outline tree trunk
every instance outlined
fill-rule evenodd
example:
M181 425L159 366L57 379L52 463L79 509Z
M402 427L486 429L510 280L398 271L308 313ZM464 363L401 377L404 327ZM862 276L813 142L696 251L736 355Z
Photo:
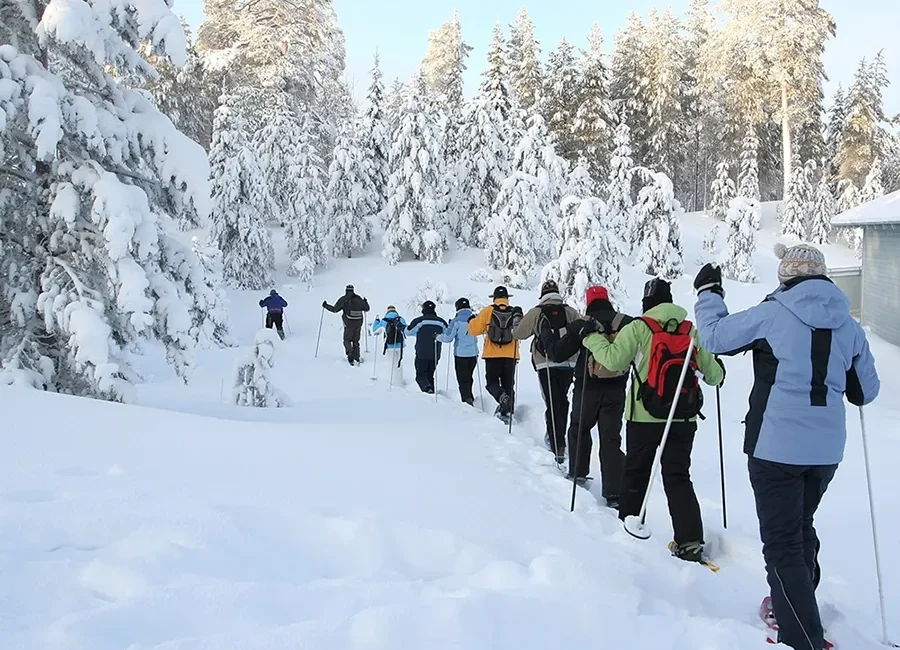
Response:
M791 175L792 148L790 120L788 106L788 87L786 81L782 81L781 85L782 123L783 153L783 200L788 199L789 186Z

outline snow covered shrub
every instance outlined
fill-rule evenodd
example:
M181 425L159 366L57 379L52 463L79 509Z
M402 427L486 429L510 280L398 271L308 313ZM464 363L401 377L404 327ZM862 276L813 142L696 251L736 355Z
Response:
M202 244L197 237L192 237L192 250L203 273L197 273L194 267L188 279L194 291L196 301L191 332L194 339L201 348L208 348L214 345L223 346L234 346L235 342L230 330L230 324L227 309L228 301L222 278L222 256L220 251L208 242Z
M234 404L239 406L260 407L282 407L291 405L286 396L273 386L269 372L274 366L275 349L278 342L278 337L274 330L262 329L257 332L252 352L236 366L233 396Z
M310 258L302 256L292 263L287 272L290 277L296 278L305 284L308 290L312 288L313 284L315 266Z
M725 276L740 282L751 283L756 282L756 277L753 265L753 254L756 249L756 234L759 227L761 210L758 200L739 197L732 200L729 209L726 220L728 231L726 248L722 258L721 268Z
M490 270L483 268L479 268L470 273L469 280L482 283L494 283L494 278L493 274Z
M704 237L702 244L703 251L710 256L715 256L718 246L718 240L720 229L720 224L716 222Z
M565 299L574 306L580 307L586 288L595 283L616 291L620 283L620 254L613 233L610 229L604 202L596 198L580 199L574 196L563 199L562 210L563 216L558 228L558 234L562 243L558 258L543 268L541 282L551 279L556 281Z
M423 284L420 285L412 299L407 303L408 312L412 314L417 314L421 311L421 306L424 302L429 300L433 302L437 305L448 304L453 304L457 297L450 295L449 289L445 282L433 282L430 278L426 278Z
M711 186L711 196L712 194L710 209L713 218L721 221L725 221L731 200L736 196L735 184L731 178L728 162L724 161L717 164L717 175Z
M0 13L0 42L17 44L0 46L0 233L0 313L11 315L0 323L0 360L4 380L49 390L121 401L128 400L137 377L127 355L146 341L160 342L168 361L183 380L188 376L196 341L219 330L219 315L203 312L216 297L215 283L189 248L169 234L176 230L175 218L204 225L210 213L209 168L204 150L181 133L152 104L147 95L120 84L122 77L140 84L154 74L135 49L145 41L150 55L164 57L177 66L185 64L185 37L178 20L164 0L147 0L136 4L65 2L61 0L38 0L33 3L4 3Z

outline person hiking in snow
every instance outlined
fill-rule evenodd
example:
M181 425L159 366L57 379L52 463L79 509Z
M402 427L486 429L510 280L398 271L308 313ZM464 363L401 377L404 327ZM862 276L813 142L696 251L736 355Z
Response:
M355 292L353 285L347 285L345 289L345 295L338 299L333 307L323 300L322 307L332 313L342 313L342 320L344 325L343 344L348 361L351 365L360 363L360 339L364 322L364 315L370 309L366 298L358 296Z
M512 332L523 316L521 307L510 307L509 302L510 294L505 286L497 286L492 294L493 304L486 307L469 321L468 332L474 336L486 335L483 352L486 375L486 389L498 403L495 415L508 423L514 409L515 399L515 381L516 367L519 357L519 345Z
M610 508L617 509L619 505L625 457L621 447L622 418L625 412L628 370L611 371L596 363L582 342L590 333L601 332L611 341L615 340L618 332L634 320L630 316L617 312L611 303L607 288L600 286L591 286L586 291L586 317L570 324L563 338L547 327L541 334L542 342L549 358L568 358L573 354L577 355L571 421L568 432L569 458L567 478L581 482L587 478L590 470L592 446L591 430L596 425L598 429L602 495Z
M864 329L851 317L849 299L828 279L824 255L816 248L802 244L788 248L780 244L774 250L780 260L777 273L780 286L759 305L730 315L725 302L720 268L708 264L701 269L693 283L698 295L695 311L703 345L712 352L728 356L752 350L754 374L749 410L745 419L744 446L757 512L770 593L763 606L770 605L778 630L778 641L795 649L818 650L827 647L815 594L821 573L817 558L820 545L813 523L817 509L843 457L846 439L845 398L857 407L871 403L879 394L880 382Z
M546 423L545 444L555 457L557 464L562 464L565 458L569 403L568 393L572 384L574 370L579 350L575 349L569 357L558 361L548 358L542 343L542 333L548 329L558 338L565 335L568 325L579 318L580 314L570 306L565 305L556 282L550 279L542 284L538 305L527 311L512 333L517 340L526 340L533 337L531 348L531 360L538 377L545 406L545 419Z
M287 301L279 295L275 289L272 289L267 297L259 301L259 306L266 309L265 327L272 330L273 324L280 338L284 340L285 336L283 328L283 311L288 305Z
M443 334L447 326L447 322L436 314L436 304L429 300L424 302L421 309L422 315L410 322L407 328L408 335L416 335L415 358L416 382L423 393L434 394L435 390L435 371L440 360L441 345L437 338Z
M694 371L699 370L708 386L718 386L724 379L724 369L712 354L697 344L699 337L684 308L674 304L669 283L656 277L645 284L642 306L644 314L621 329L613 341L599 333L588 334L583 343L595 361L611 372L626 370L631 366L636 374L626 401L626 454L619 508L620 520L639 514L649 482L656 451L661 442L683 364L676 364L673 370L665 361L668 355L684 358L691 336L696 345L682 391L678 396L678 406L661 459L663 483L674 531L674 542L671 553L682 560L703 562L703 526L700 508L690 477L691 452L697 427L696 418L702 405L702 394Z
M401 317L393 305L388 305L384 318L376 317L372 325L372 333L376 336L384 335L385 341L382 354L388 356L392 368L391 372L392 382L402 386L405 385L402 365L403 353L405 346L405 332L407 325L406 321ZM391 354L387 355L389 350Z
M444 334L439 336L438 340L443 343L454 343L454 364L461 400L470 406L474 406L474 396L473 392L474 376L478 360L478 350L477 339L468 332L468 323L474 316L468 298L462 297L456 301L455 306L457 313L450 322Z

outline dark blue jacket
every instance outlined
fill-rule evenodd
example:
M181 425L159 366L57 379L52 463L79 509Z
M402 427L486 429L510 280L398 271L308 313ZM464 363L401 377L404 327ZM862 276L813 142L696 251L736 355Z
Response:
M259 302L260 307L265 307L269 313L282 313L283 309L289 305L280 295L274 294L267 297Z
M440 361L441 346L440 342L436 343L437 337L445 332L447 322L435 314L425 314L413 320L408 326L408 333L417 335L415 352L418 359Z

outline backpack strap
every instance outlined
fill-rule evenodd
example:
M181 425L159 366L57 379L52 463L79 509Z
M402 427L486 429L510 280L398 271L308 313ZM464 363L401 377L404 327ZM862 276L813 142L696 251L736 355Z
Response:
M693 323L688 320L684 320L679 326L677 330L678 334L686 335L690 334L693 327Z
M614 317L611 322L611 328L613 333L617 333L621 327L622 323L625 317L622 313L617 313Z
M650 329L652 334L656 334L661 333L664 331L662 327L655 319L644 316L641 316L638 320L643 321Z

